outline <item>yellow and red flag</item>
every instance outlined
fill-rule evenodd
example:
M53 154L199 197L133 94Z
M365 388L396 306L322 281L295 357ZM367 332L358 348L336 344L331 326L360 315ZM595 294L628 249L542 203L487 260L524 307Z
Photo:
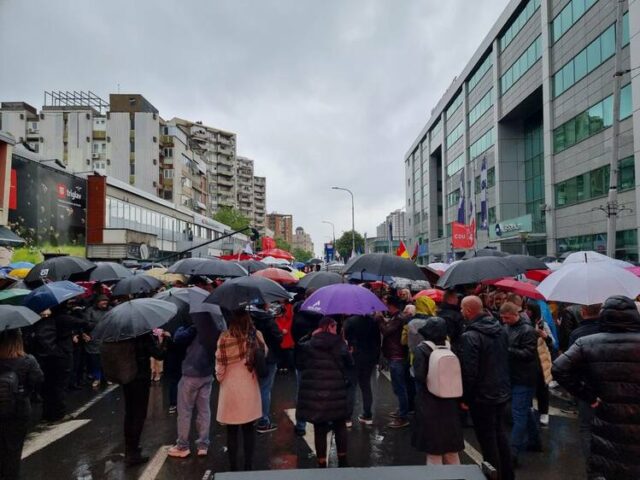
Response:
M399 246L396 251L396 256L397 256L408 259L410 258L410 256L403 241L401 239Z

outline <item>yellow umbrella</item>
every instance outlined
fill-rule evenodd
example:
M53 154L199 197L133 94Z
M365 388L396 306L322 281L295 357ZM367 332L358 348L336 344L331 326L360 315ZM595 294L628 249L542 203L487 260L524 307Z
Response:
M31 269L27 268L17 268L19 269L14 269L10 271L8 275L12 277L20 279L24 279L27 275Z
M159 275L155 278L157 278L161 281L166 284L174 284L177 282L181 282L185 284L186 284L186 279L185 275L176 273L164 273L166 274Z
M298 270L294 270L290 273L292 273L292 275L298 279L299 279L303 278L306 274L303 272Z
M157 267L155 268L149 269L148 271L144 272L139 272L139 273L157 278L167 273L167 268Z

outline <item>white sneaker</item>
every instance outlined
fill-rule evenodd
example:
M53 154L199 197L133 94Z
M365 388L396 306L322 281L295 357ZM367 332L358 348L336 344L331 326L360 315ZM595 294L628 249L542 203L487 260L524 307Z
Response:
M208 449L203 447L201 447L197 449L197 456L200 457L206 457L208 454Z
M182 448L177 445L170 447L168 451L168 456L176 458L185 458L189 456L191 452L189 448Z
M547 414L541 414L539 419L539 423L544 426L548 426L549 424L549 415Z

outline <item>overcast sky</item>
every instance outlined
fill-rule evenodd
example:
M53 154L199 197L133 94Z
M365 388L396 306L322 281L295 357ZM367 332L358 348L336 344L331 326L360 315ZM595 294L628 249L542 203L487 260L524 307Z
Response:
M294 227L301 226L311 234L318 253L331 237L331 227L321 220L334 221L337 235L351 228L350 198L346 192L331 191L332 184L349 188L355 193L355 229L371 237L389 212L405 206L403 156L428 119L430 110L468 61L509 0L250 0L204 1L116 0L102 1L0 0L0 44L2 49L0 75L0 101L25 101L40 109L44 90L90 90L108 100L109 92L142 93L168 119L177 116L238 133L237 153L255 160L256 175L267 176L267 210L294 214Z

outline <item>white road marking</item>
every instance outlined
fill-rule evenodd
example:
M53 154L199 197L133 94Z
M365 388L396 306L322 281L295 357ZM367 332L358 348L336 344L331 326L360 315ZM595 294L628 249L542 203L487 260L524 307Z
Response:
M384 370L379 370L379 373L383 375L389 381L391 381L391 378L390 371L386 369L382 369Z
M147 465L145 469L142 473L138 480L155 480L162 468L168 456L168 449L172 446L166 445L159 448L154 456L151 460Z
M465 440L464 444L465 446L464 452L477 464L479 465L482 463L483 459L482 454L478 451L470 444Z
M111 385L103 391L94 397L85 404L74 411L69 415L75 419L98 402L107 395L119 387L119 385Z
M25 443L21 458L24 459L52 443L69 434L81 427L91 422L91 420L85 419L81 420L72 420L48 427L43 431L34 435L29 437Z
M303 438L314 455L316 455L314 435L314 429L313 424L307 422L306 428L306 432ZM296 416L295 418L296 409L286 409L285 412L287 416L294 425L296 424ZM330 431L327 436L327 452L329 453L331 450L332 433Z

